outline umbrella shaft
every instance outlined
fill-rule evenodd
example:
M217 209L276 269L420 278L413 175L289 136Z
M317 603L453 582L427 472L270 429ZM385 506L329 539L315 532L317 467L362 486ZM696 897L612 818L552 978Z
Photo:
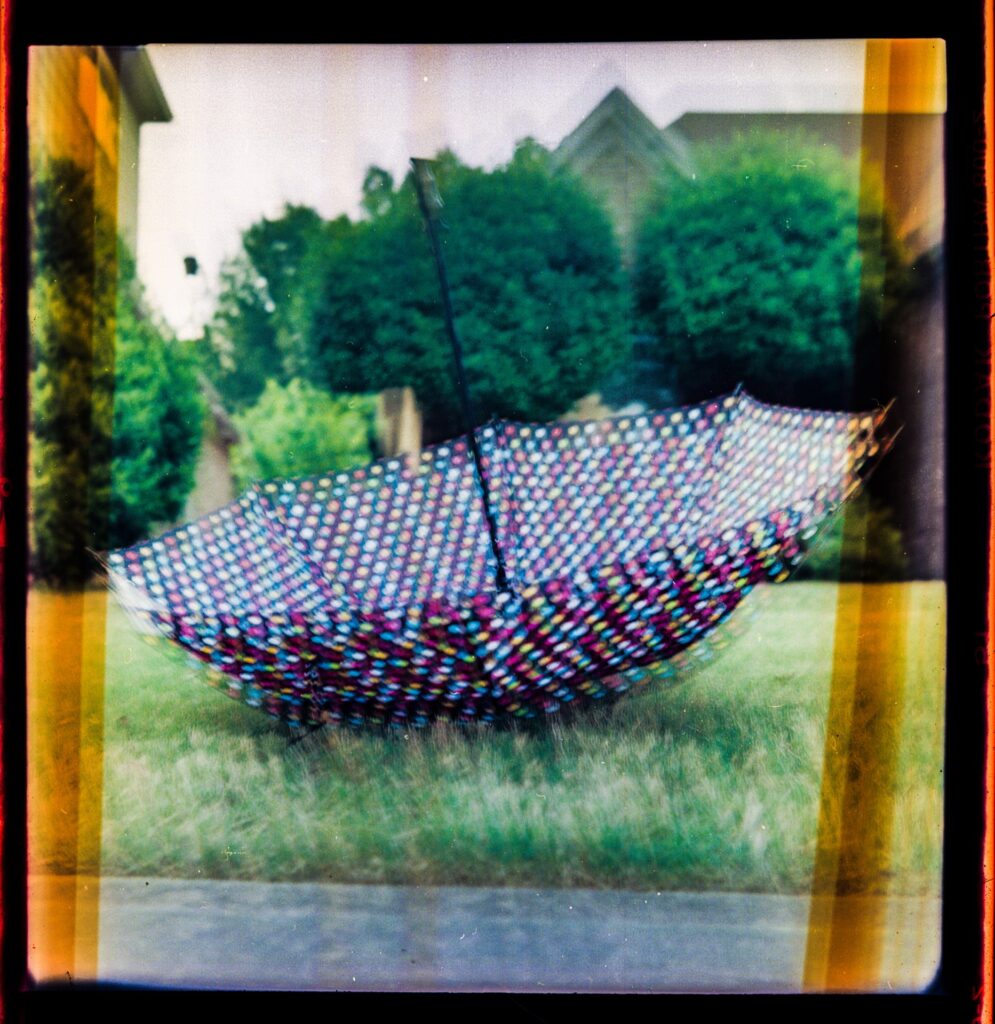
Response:
M491 504L489 488L476 437L470 397L463 359L462 347L455 325L444 257L436 228L436 217L430 209L421 175L427 172L423 161L412 160L415 172L413 176L420 208L426 223L437 270L447 332L453 353L464 427L479 483L491 546L497 566L497 582L500 590L510 591L504 559L498 541L496 522Z

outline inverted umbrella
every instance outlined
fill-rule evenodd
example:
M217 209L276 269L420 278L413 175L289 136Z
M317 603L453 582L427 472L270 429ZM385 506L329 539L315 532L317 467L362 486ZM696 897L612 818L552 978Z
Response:
M253 485L237 502L160 537L108 556L109 576L126 606L155 628L228 676L232 693L292 723L374 720L421 723L440 715L466 720L555 711L562 703L595 699L624 685L623 670L666 660L712 631L761 580L786 580L818 528L859 485L861 476L882 451L882 414L831 414L766 405L742 392L690 407L596 422L539 424L492 422L476 432L506 578L502 587L473 460L465 439L333 475Z
M863 414L818 412L763 404L741 391L696 405L593 422L530 424L494 421L413 457L388 458L352 471L255 485L233 504L153 540L108 555L108 577L126 607L150 627L225 674L230 693L294 725L371 721L418 724L440 717L467 721L550 713L569 703L587 704L630 686L626 671L665 662L712 632L759 582L786 580L820 526L851 496L890 442L883 432L885 409ZM440 253L436 252L467 421L469 405Z

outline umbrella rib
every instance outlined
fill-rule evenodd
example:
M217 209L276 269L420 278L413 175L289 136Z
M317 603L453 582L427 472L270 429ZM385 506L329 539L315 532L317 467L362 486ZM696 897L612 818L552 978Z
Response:
M277 527L281 525L274 504L257 485L252 485L247 493L254 503L254 507L247 511L254 516L274 543L287 552L302 569L306 571L311 581L328 604L338 603L339 598L329 589L328 580L323 574L321 566L308 554L301 550Z

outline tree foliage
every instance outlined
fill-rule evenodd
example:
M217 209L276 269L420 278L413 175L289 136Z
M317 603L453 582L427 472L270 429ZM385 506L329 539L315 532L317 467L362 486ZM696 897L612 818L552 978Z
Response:
M113 420L113 455L109 545L113 547L130 544L146 535L157 524L171 523L181 515L185 500L193 487L195 466L202 435L205 408L197 380L197 362L192 352L146 315L140 314L134 303L119 297L116 318L116 354ZM133 281L133 271L129 268L128 277Z
M443 243L457 327L463 344L467 374L478 421L494 415L523 419L548 419L563 412L627 355L627 309L617 247L606 215L573 180L553 174L535 148L525 145L508 165L490 173L462 165L451 152L438 155L435 172L442 200ZM438 439L462 430L450 347L445 330L436 272L410 176L392 192L389 177L371 168L364 203L369 217L342 231L328 250L310 325L311 361L318 378L332 391L360 392L412 385L425 414L427 435Z
M241 439L232 452L232 468L238 487L244 487L254 481L276 477L302 476L349 468L369 462L373 452L376 406L375 397L360 395L333 396L296 377L284 386L268 380L258 402L234 417Z
M210 374L229 407L243 410L259 398L268 378L285 385L294 377L309 379L333 393L366 393L396 386L412 385L425 415L427 437L440 438L462 430L449 342L446 335L435 267L410 176L398 186L388 171L371 165L362 183L362 219L325 222L310 208L288 205L277 220L262 220L245 232L241 252L224 267L219 307L203 341ZM508 165L490 173L465 166L448 150L436 156L436 174L443 199L444 244L455 311L478 419L496 415L539 420L560 414L624 359L628 350L628 307L616 244L606 215L575 181L552 172L545 150L526 139Z
M661 188L647 208L637 243L635 286L638 314L659 340L659 358L676 369L682 399L696 400L732 389L740 381L759 398L789 404L839 408L867 402L858 370L876 348L893 312L908 289L906 262L874 196L860 194L858 166L827 145L799 133L754 133L700 149L697 176Z
M36 577L56 585L81 584L94 568L86 549L102 550L134 542L155 524L175 519L191 486L204 415L192 357L145 313L132 258L115 234L113 218L98 205L88 172L66 159L47 161L32 185L32 281L29 306L31 330L31 513L32 569Z
M273 379L285 384L296 374L309 372L301 362L305 341L296 333L299 326L306 325L314 286L319 277L320 252L324 243L337 232L337 222L326 223L315 210L305 206L287 204L278 219L262 219L243 232L241 250L222 267L220 296L212 322L208 325L204 342L205 368L231 408L245 409L260 397L266 380Z

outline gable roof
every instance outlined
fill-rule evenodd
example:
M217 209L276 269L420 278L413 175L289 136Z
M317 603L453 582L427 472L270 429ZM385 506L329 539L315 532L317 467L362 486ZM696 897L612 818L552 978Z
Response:
M568 164L581 174L607 152L624 152L627 159L655 168L665 161L683 175L689 176L694 169L688 144L679 132L671 129L660 131L621 88L615 86L575 129L563 139L553 153L554 161L560 166Z

